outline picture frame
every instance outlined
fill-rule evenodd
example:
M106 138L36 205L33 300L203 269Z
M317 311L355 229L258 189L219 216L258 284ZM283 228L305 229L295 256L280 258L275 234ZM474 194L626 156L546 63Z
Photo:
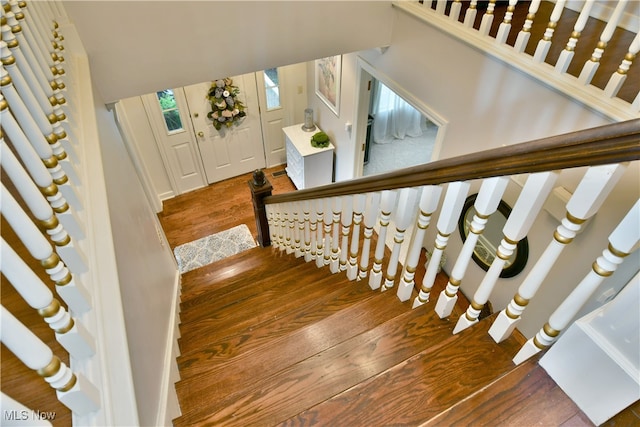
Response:
M315 93L329 108L337 117L339 115L341 76L341 67L342 55L336 55L316 60L315 63Z

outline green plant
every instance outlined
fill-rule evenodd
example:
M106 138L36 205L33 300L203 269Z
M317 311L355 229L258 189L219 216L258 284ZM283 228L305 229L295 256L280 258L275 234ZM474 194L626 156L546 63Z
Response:
M330 142L329 138L326 134L325 132L321 131L314 134L311 139L311 145L314 147L319 148L323 148L328 147Z

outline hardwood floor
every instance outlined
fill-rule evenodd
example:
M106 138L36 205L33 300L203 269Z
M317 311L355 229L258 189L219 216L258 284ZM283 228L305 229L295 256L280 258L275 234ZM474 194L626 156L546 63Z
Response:
M329 425L528 425L542 421L544 425L591 426L591 422L533 360L514 368L511 359L523 340L515 336L498 346L487 336L488 320L455 336L451 333L456 319L469 305L462 295L450 319L439 319L432 310L435 300L415 310L397 300L394 292L373 292L365 281L349 282L343 273L335 274L272 248L256 248L183 275L179 368L181 379L176 385L183 415L173 422L175 426L208 425L280 425L284 426ZM230 227L249 220L238 212L251 209L251 202L244 190L248 175L210 186L239 189L238 195L227 191L227 208L206 202L211 195L223 192L213 187L198 191L203 201L190 195L177 198L161 217L165 225L172 218L176 230L165 228L172 244L181 244L180 237L209 232L218 225L203 226L195 221L200 233L183 229L193 215L198 218L215 218ZM608 425L623 425L636 419L631 408L610 421ZM434 296L446 285L447 277L440 274L433 291ZM286 192L288 178L281 175L274 187ZM423 267L417 273L419 281L424 273Z

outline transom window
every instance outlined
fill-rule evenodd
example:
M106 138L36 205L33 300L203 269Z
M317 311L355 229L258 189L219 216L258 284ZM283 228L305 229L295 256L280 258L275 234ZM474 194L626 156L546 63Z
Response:
M179 112L173 91L170 89L166 89L161 91L157 92L157 97L163 115L166 128L168 133L174 133L183 130L183 128Z
M265 86L266 96L267 109L270 110L281 108L280 96L279 89L279 83L278 68L272 68L270 69L264 70L264 82Z

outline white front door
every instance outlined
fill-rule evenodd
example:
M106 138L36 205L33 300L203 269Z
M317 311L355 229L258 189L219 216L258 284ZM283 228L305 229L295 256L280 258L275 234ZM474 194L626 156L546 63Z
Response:
M211 111L211 107L206 96L211 86L210 82L202 83L184 87L194 131L208 183L212 183L265 167L265 160L255 77L254 73L232 77L234 86L238 87L240 91L238 99L242 101L246 108L246 116L239 125L234 125L227 129L224 125L220 131L215 128L211 119L206 116Z
M261 120L264 142L264 146L267 168L286 163L286 154L285 137L282 129L287 126L285 110L283 103L285 97L283 93L284 86L280 84L281 78L281 68L274 68L255 73L258 90L258 96L261 114Z
M169 89L142 96L142 100L151 124L151 128L158 143L160 153L168 173L172 188L176 195L185 193L205 186L206 182L198 150L193 141L189 119L188 110L182 89Z

